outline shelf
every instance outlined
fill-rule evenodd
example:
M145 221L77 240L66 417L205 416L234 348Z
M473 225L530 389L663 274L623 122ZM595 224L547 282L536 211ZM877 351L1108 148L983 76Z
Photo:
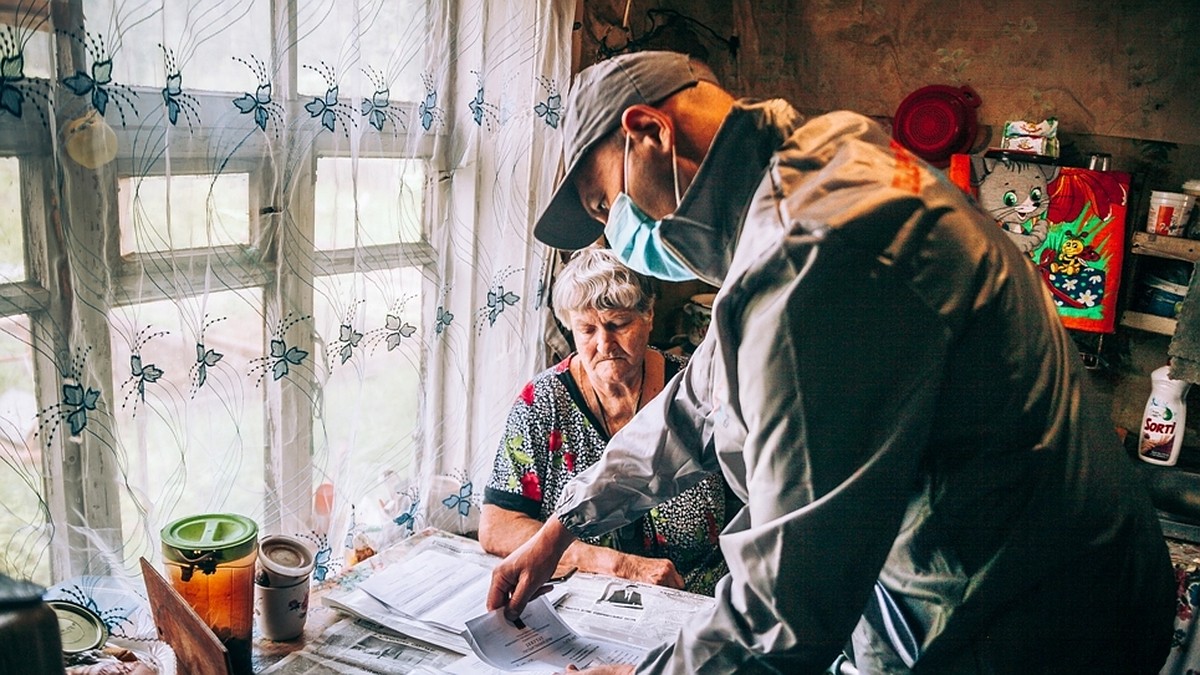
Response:
M1191 543L1200 544L1200 526L1190 523L1183 522L1171 516L1160 511L1158 514L1162 530L1165 537Z
M1146 313L1131 311L1122 312L1120 320L1121 325L1141 330L1167 335L1174 335L1177 323L1175 319L1168 318Z
M1196 263L1200 258L1200 240L1159 235L1143 232L1135 232L1133 235L1131 253L1139 255L1145 255L1173 259Z

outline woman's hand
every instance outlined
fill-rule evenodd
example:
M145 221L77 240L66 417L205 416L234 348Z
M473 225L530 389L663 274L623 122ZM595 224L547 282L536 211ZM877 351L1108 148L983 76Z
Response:
M611 549L575 541L570 544L560 564L577 567L581 571L608 575L646 583L682 589L685 583L671 561L628 554ZM479 535L479 540L484 549L493 555L508 556L535 537L544 524L527 515L489 504L483 506ZM513 577L503 580L504 591L511 594L519 582L520 573L514 568L505 567L502 573Z
M578 670L575 666L569 664L566 673L581 673L584 675L632 675L634 671L634 666L622 664L620 665L605 665L589 668L583 671Z
M678 589L684 589L684 580L670 559L650 558L628 554L624 554L618 562L615 576L630 580Z

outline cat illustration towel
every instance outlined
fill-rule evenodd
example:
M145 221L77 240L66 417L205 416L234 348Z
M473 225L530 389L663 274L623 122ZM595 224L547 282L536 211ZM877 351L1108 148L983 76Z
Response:
M1041 275L1067 329L1104 333L1115 331L1116 309L1125 245L1125 226L1130 179L1127 173L1060 166L1048 158L994 151L979 155L953 155L948 172L951 180L977 199L979 206L991 215L1018 248L1029 256Z

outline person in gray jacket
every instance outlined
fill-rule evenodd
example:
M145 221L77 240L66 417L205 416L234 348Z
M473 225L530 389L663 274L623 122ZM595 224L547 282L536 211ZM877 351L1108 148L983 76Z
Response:
M686 370L612 440L603 460L568 484L555 516L495 569L487 604L515 618L538 592L571 540L623 526L719 467L745 507L719 538L731 572L717 586L715 609L636 665L603 667L597 672L682 673L822 672L848 646L860 672L978 673L1155 672L1165 659L1172 631L1174 578L1157 518L1132 461L1121 449L1104 406L1091 394L1076 350L1029 259L959 190L863 116L840 111L805 120L786 101L734 101L701 65L678 53L644 52L614 57L579 73L564 118L565 179L534 229L539 240L564 250L587 246L601 235L631 267L669 280L697 277L720 287L709 332Z

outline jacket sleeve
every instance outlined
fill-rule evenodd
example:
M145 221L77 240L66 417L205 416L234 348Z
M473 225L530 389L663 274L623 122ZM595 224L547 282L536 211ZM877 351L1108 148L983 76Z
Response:
M724 451L723 433L742 440L748 496L747 509L720 541L731 572L718 587L715 607L707 621L686 625L675 642L650 653L638 673L820 672L830 665L851 634L902 524L914 489L938 391L949 333L937 313L925 305L901 275L880 257L841 243L835 235L801 244L785 241L730 284L713 317L725 357L714 375L715 406L728 409L714 418L719 447Z
M697 349L686 367L620 431L611 439L600 461L571 480L564 490L555 514L576 537L598 536L633 522L657 505L675 496L703 480L707 473L718 470L709 421L712 342L706 339Z

